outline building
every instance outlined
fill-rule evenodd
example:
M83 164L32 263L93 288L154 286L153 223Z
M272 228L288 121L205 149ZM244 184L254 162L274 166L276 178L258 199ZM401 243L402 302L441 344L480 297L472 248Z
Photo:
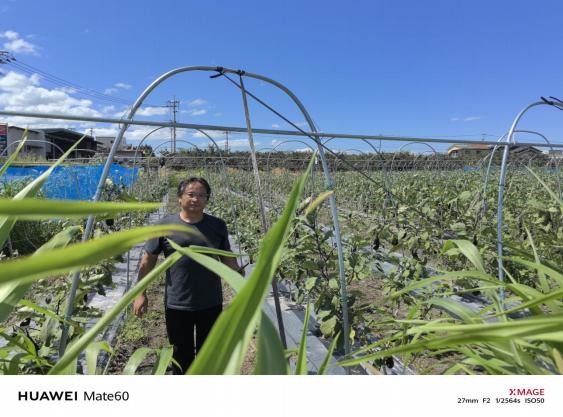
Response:
M5 157L11 155L15 150L25 135L27 135L26 143L20 152L21 156L37 160L57 159L81 138L84 138L76 151L69 157L74 158L91 158L96 152L97 143L92 136L86 135L67 129L61 128L39 129L26 129L16 126L8 126L5 145L0 147L0 157Z
M44 134L47 141L55 145L51 152L47 154L47 159L57 159L62 155L61 150L65 152L80 139L83 139L73 154L69 158L92 158L96 152L98 144L94 137L67 129L57 128L52 128L50 129L41 129Z
M101 152L108 153L113 145L114 142L116 138L115 136L96 136L96 141L99 142L98 150ZM118 150L122 150L127 148L127 142L125 137L123 137L120 144L119 145Z
M448 148L447 153L451 158L470 159L479 159L489 154L490 150L490 145L483 144L479 143L473 144L454 144Z

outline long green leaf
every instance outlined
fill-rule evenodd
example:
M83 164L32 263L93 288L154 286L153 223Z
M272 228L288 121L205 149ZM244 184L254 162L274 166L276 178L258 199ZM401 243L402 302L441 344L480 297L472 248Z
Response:
M67 218L80 218L85 217L91 214L114 214L131 211L142 211L158 209L162 205L158 203L132 203L110 202L88 202L80 201L33 199L9 200L11 199L0 199L0 215L5 216L20 220L39 220L62 217Z
M305 216L309 216L327 199L334 193L334 190L330 190L322 193L313 201L309 204L305 211Z
M155 352L155 349L146 347L142 347L137 349L130 357L125 366L122 372L123 375L135 375L138 368L145 359L147 355Z
M267 315L263 313L260 326L258 331L257 342L256 362L253 373L257 375L287 375L289 371L288 363L285 357L284 350L279 335L278 330L274 325Z
M425 302L435 306L441 308L447 312L453 317L461 320L466 323L477 323L482 322L482 319L474 312L465 305L453 299L437 298L433 298Z
M24 146L28 138L28 131L26 128L23 134L22 138L19 144L15 150L9 157L7 160L0 169L0 177L4 174L11 164L14 162L21 150Z
M156 375L164 375L166 372L173 359L173 346L165 346L158 351L157 360L152 370L151 374Z
M339 332L333 339L330 345L329 346L327 353L320 366L318 371L318 375L325 375L328 370L335 349L337 344L337 342L340 336Z
M138 243L151 238L164 235L176 231L185 231L190 229L180 225L161 225L157 226L148 226L129 230L108 235L81 243L76 243L63 248L59 248L27 257L12 260L0 263L0 284L14 281L21 283L28 282L70 271L90 265L96 265L102 260L125 252Z
M0 322L6 319L10 313L17 304L25 295L31 285L30 283L22 283L18 281L11 281L13 282L1 283L0 286ZM53 238L38 249L30 258L31 260L35 254L36 255L53 249L67 246L80 232L81 228L78 226L71 226L56 234Z
M406 293L408 293L416 289L427 287L436 282L455 280L465 278L474 278L480 281L496 285L504 285L491 275L475 270L473 271L461 271L447 272L443 274L430 277L419 281L415 281L401 290L394 292L391 296L392 298L396 298Z
M113 354L113 350L107 341L101 340L89 344L85 352L87 368L89 375L96 375L98 372L97 365L97 361L100 351L104 351L110 354Z
M525 166L528 170L544 188L553 199L556 202L563 208L563 202L549 187L532 169L527 166Z
M280 218L266 234L262 242L257 261L248 281L233 300L228 309L223 312L213 327L201 351L196 357L189 370L188 374L230 374L239 372L242 361L260 317L261 307L266 294L281 259L302 190L312 166L312 160L305 174L300 177L290 195Z
M305 314L302 333L298 350L298 354L296 362L296 367L295 371L296 375L308 375L307 358L307 342L308 326L310 315L310 305L308 302Z
M528 227L525 226L525 230L533 252L534 258L536 263L541 263L540 260L537 250L536 246L532 237L531 233L528 228ZM547 293L549 290L549 285L546 278L545 274L539 271L538 272L538 278L540 285L541 288L544 293Z
M538 262L532 262L526 259L519 257L512 256L503 258L517 263L518 263L527 267L530 269L538 271L538 273L543 273L549 276L557 281L558 285L563 286L563 273L551 267Z
M444 243L442 251L444 253L450 250L455 247L471 262L478 271L482 273L486 273L484 266L483 260L479 251L475 245L471 242L467 240L449 240Z
M51 374L58 374L71 362L76 359L82 350L107 326L135 299L135 297L143 291L166 270L181 258L181 254L175 253L168 257L125 294L116 304L99 319L94 326L93 326L70 347L49 372Z

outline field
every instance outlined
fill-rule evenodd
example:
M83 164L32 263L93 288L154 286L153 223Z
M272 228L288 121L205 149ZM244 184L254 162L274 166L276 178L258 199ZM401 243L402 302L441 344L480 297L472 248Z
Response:
M132 287L116 306L99 318L93 328L85 332L83 323L99 314L87 305L87 293L103 293L112 280L112 263L131 247L149 237L171 232L171 227L144 227L147 212L155 209L160 201L168 194L169 210L175 212L174 186L186 176L203 175L214 187L209 211L227 221L233 239L255 267L246 281L234 271L225 271L201 248L187 248L181 252L220 274L234 297L214 328L205 347L188 372L194 374L256 373L261 374L307 373L304 342L296 352L290 369L274 325L260 310L273 278L284 284L292 303L308 306L306 317L313 316L318 324L318 332L344 367L366 364L375 369L393 368L396 360L418 374L562 374L563 225L559 170L549 166L515 162L510 166L503 203L502 264L498 255L497 220L499 169L494 163L490 172L484 163L465 169L438 160L419 165L397 165L384 169L363 161L360 168L335 170L333 187L328 189L316 159L302 158L301 169L280 167L280 162L260 166L261 201L258 197L253 174L246 163L224 168L214 156L185 163L187 170L177 170L175 164L143 171L130 189L109 183L104 191L107 203L39 204L41 179L27 184L3 185L0 210L0 241L5 247L0 266L1 327L0 374L77 373L76 360L85 351L89 373L165 373L172 353L162 332L150 344L145 333L161 320L158 307L150 311L148 323L128 319L117 346L95 339L98 333L127 307L133 298L148 285L157 295L162 272L181 255L171 256L139 284ZM63 315L71 292L68 272L81 271L81 280L70 319ZM89 214L97 215L93 240L82 243L83 219ZM335 197L341 237L338 243L328 201ZM57 349L63 326L69 329L69 344L64 354ZM102 350L110 355L110 368L96 369L96 359ZM148 354L154 355L150 366L142 361ZM261 209L269 226L264 234ZM131 337L138 341L125 348Z

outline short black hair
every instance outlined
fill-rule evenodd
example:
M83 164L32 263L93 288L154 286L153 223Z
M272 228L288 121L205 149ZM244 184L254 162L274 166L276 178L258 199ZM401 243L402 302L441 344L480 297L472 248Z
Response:
M208 196L208 200L211 195L211 188L207 180L201 177L191 177L187 179L180 182L178 186L177 193L177 197L181 197L185 190L186 186L192 183L197 182L203 185L206 189L207 194Z

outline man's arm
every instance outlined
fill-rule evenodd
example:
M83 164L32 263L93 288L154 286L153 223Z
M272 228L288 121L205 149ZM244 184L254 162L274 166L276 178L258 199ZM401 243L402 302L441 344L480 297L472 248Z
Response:
M240 268L235 257L221 256L221 261L232 269L238 272L242 275L243 275L244 277L245 273L244 267Z
M158 259L158 255L155 255L145 251L143 257L141 258L138 276L138 281L144 278L155 266ZM135 299L133 303L133 311L136 316L140 317L146 312L148 304L148 299L145 290L143 293L139 294Z

